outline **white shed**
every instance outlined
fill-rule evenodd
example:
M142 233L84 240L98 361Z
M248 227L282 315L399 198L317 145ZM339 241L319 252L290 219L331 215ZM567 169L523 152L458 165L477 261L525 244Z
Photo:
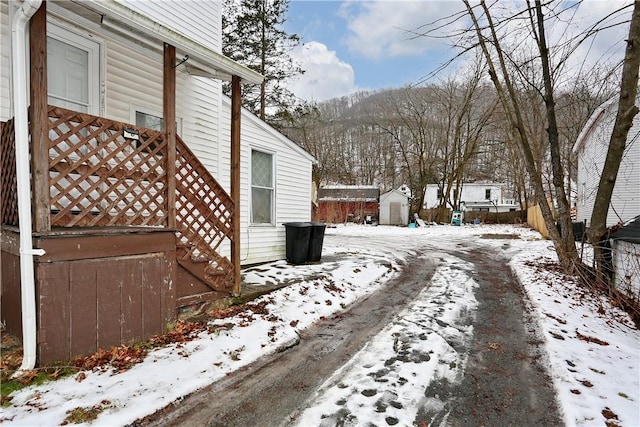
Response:
M407 225L409 221L409 197L403 192L394 189L380 196L379 213L379 224L384 225Z

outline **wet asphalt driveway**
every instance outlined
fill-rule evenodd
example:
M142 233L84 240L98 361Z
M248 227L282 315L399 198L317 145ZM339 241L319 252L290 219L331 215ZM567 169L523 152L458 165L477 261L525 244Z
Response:
M456 257L472 267L471 277L476 282L475 297L478 303L474 313L459 319L460 325L473 324L472 333L468 338L456 340L456 350L466 362L456 381L442 379L411 386L423 396L417 401L417 410L412 425L421 427L446 426L544 426L562 425L550 380L543 367L541 344L536 335L536 323L531 319L521 287L512 275L504 254L483 246L481 241L471 244L460 243L457 251L436 256L418 256L382 288L333 317L322 320L280 352L264 358L138 422L133 425L248 426L278 426L297 425L302 410L309 404L317 389L379 332L406 306L414 301L420 292L429 287L437 265L447 256ZM366 425L359 421L357 411L343 409L328 414L315 425ZM375 410L384 412L388 405L399 405L399 399L391 399L383 405L372 405ZM400 425L395 417L386 417L383 425ZM386 371L382 371L377 379L384 389Z

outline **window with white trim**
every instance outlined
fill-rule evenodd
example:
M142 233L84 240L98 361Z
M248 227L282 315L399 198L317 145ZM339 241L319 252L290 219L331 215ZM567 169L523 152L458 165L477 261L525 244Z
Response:
M274 168L273 155L262 151L252 150L251 153L251 224L273 224L274 200Z

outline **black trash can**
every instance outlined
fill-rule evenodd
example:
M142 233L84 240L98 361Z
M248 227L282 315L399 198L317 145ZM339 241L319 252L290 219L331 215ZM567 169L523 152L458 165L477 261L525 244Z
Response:
M311 231L309 243L308 260L312 262L320 261L322 253L323 240L325 232L326 224L318 222L311 222Z
M309 244L312 226L310 222L291 222L289 223L284 223L286 234L286 258L289 263L294 264L303 264L308 261Z

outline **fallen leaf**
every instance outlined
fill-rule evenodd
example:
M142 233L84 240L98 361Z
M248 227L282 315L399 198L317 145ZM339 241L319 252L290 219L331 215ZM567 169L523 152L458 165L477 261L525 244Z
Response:
M577 338L584 341L593 343L598 344L603 346L607 346L610 344L606 342L595 337L591 337L589 336L583 335L576 330Z
M587 380L579 380L580 383L586 387L593 387L593 384L591 383Z
M75 379L77 382L81 382L86 379L87 376L86 375L84 372L80 372L75 378Z
M602 415L608 420L613 419L617 420L619 419L618 417L610 408L606 407L602 411Z

